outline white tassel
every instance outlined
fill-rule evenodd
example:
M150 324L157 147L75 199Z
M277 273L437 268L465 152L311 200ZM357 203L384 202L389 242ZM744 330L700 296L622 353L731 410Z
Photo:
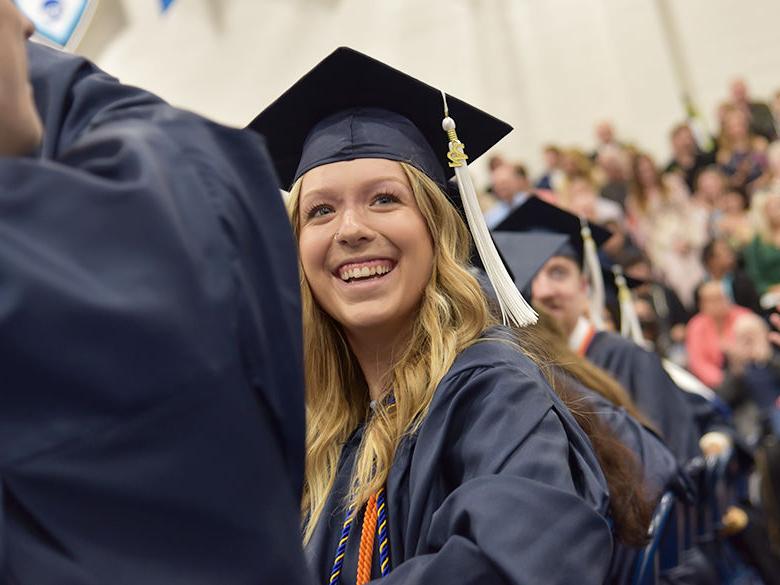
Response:
M478 203L476 192L467 167L463 143L456 137L454 120L448 116L445 96L445 117L441 125L450 138L448 158L454 170L468 225L479 255L489 279L496 293L504 324L512 323L520 327L534 324L537 320L537 314L522 296L506 269L494 244Z
M642 346L646 346L646 342L642 333L641 326L637 315L632 296L621 267L615 264L612 269L614 274L614 278L618 293L621 327L621 335L629 339Z
M603 277L600 263L598 257L596 245L587 222L584 218L580 218L581 222L581 236L583 241L585 272L586 277L590 284L590 296L589 301L590 315L590 319L594 326L598 330L604 330L603 312L605 305L605 297Z

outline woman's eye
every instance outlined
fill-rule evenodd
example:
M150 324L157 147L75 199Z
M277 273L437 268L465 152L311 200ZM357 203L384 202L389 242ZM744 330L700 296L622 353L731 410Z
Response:
M333 212L333 208L328 205L316 205L307 212L307 218L310 219L321 217Z
M399 198L394 195L387 193L378 194L374 199L373 202L382 205L399 202Z

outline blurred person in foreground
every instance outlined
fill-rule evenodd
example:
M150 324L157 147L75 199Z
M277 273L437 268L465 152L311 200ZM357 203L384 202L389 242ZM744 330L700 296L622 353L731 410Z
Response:
M175 585L252 584L263 578L276 583L308 583L298 533L303 469L303 390L300 308L295 250L275 178L258 137L173 108L149 93L122 85L84 59L26 42L33 29L9 0L0 0L0 281L0 352L3 375L3 401L0 410L0 491L2 499L0 582L24 585Z

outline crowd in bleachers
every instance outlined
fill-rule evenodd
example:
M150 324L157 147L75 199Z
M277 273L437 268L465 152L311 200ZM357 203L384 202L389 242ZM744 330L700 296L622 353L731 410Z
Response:
M496 155L490 162L490 186L483 205L488 222L531 192L609 229L614 235L601 249L607 260L622 265L627 275L643 281L633 294L644 337L659 354L685 367L729 402L739 413L748 412L740 428L754 439L763 416L766 420L780 390L780 375L767 334L767 325L755 315L767 317L780 300L780 91L767 103L753 99L744 81L738 78L731 83L729 98L718 107L719 126L714 136L703 135L694 120L677 124L669 132L670 159L661 164L639 146L622 140L610 122L604 120L595 126L596 146L591 152L552 144L543 147L544 169L534 175L522 164Z

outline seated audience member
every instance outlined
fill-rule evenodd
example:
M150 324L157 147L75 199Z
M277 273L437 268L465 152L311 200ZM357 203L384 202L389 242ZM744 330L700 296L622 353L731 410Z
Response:
M772 114L773 121L776 134L780 134L780 91L776 91L773 96L771 101L769 105L771 110Z
M701 284L696 291L699 312L690 319L686 331L686 344L689 370L710 388L718 387L723 382L725 363L724 347L733 341L733 327L738 317L745 314L752 314L749 310L734 304L729 300L720 281L708 281Z
M662 356L679 361L678 356L683 348L685 339L685 329L690 315L672 289L655 279L649 259L644 255L626 253L617 259L622 266L626 275L643 282L635 289L636 307L645 338L653 343L656 351Z
M548 145L544 147L543 153L545 168L544 172L534 185L535 189L550 191L558 191L562 186L565 174L561 168L562 160L562 152L556 145Z
M724 109L716 159L728 178L730 185L738 187L747 188L763 174L766 163L766 156L767 141L764 137L754 134L750 129L748 115L744 110L732 106L728 106Z
M603 183L601 187L600 194L604 199L612 201L624 208L629 186L630 164L627 153L623 149L613 146L609 146L602 149L599 154L596 161L599 169L603 177Z
M695 190L696 179L701 170L715 163L714 153L701 151L697 144L693 133L688 123L682 123L675 126L670 133L670 139L672 150L672 158L664 169L664 173L680 173L691 193Z
M707 239L713 236L715 223L722 213L719 206L722 202L722 198L728 186L728 182L719 167L713 165L702 170L696 179L696 189L690 199L691 204L688 211L688 221L692 223L697 231L704 234Z
M702 262L707 272L706 280L720 282L728 298L731 302L755 312L761 312L758 293L752 281L745 271L738 266L736 255L726 240L722 238L717 238L709 242L702 250Z
M771 191L780 192L780 141L775 141L768 146L766 153L766 167L763 174L759 179L755 181L753 193L764 191Z
M751 100L747 85L744 79L738 78L732 81L730 89L731 105L743 112L746 116L749 122L749 128L751 133L761 136L768 141L776 140L777 136L773 113L767 104L762 102Z
M623 149L623 145L617 140L614 128L611 122L606 120L601 121L595 126L594 133L596 137L596 147L589 157L591 161L596 161L601 152L605 149L612 148Z
M769 422L780 392L780 355L773 350L768 338L769 329L764 319L754 314L744 314L736 319L733 328L733 338L724 348L727 359L727 369L722 383L716 389L719 394L731 406L735 413L735 421L741 434L748 437L760 431L760 427Z
M745 246L752 241L754 234L754 229L749 213L749 198L744 189L730 188L721 195L718 205L719 213L714 220L712 227L715 236L726 239L735 252L741 252Z
M700 249L707 240L706 227L691 221L692 207L685 185L673 175L661 176L650 155L640 154L634 160L634 181L627 201L628 227L633 238L648 256L661 279L673 289L686 307L693 306L693 288L705 276L700 260Z
M497 201L483 214L488 227L493 227L499 223L515 208L527 198L530 185L525 167L520 164L501 163L491 170L491 180L492 192Z
M611 263L618 262L618 258L621 258L627 255L634 255L642 253L625 227L625 222L622 216L604 220L603 225L612 235L602 246L600 251Z
M577 174L569 177L561 199L563 206L575 214L595 223L603 223L607 221L623 221L623 209L615 202L600 196L595 184L589 175L583 174Z
M566 182L571 177L582 174L591 176L593 171L593 164L591 159L583 152L576 148L570 148L562 151L561 166ZM565 182L560 188L564 188Z
M780 298L780 193L766 192L755 196L751 210L756 234L751 242L743 250L743 256L746 270L762 299L762 305L766 310L779 303L774 297Z

